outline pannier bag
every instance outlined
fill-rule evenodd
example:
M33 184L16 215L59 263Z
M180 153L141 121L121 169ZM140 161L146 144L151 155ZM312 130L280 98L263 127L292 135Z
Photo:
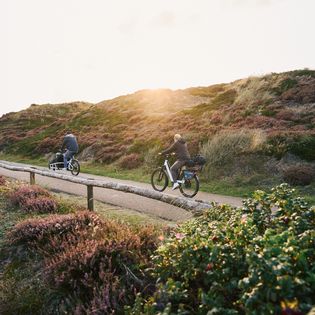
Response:
M193 159L193 160L196 166L197 165L205 165L206 163L206 159L202 156L198 154L199 155L196 155Z
M195 156L191 159L186 162L186 165L189 167L199 166L203 166L206 162L206 159L202 156L198 154L198 155Z

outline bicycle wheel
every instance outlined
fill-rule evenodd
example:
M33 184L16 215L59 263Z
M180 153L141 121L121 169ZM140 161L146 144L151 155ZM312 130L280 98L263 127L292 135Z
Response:
M48 169L51 170L55 171L56 167L54 162L53 164L53 161L49 161L48 165Z
M72 174L72 175L77 176L80 172L80 165L78 161L76 160L72 160L70 164L69 162L70 166L69 164L70 167L69 167Z
M189 179L184 179L184 173L182 172L179 179L185 181L181 184L180 185L179 189L183 196L191 198L193 197L198 193L199 189L199 180L196 174L191 178Z
M163 168L159 167L160 168L155 169L152 174L151 177L151 183L154 190L161 192L165 190L168 185L168 178Z

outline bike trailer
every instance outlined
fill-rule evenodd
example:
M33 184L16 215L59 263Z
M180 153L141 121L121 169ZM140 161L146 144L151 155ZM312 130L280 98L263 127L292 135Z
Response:
M57 152L55 155L55 156L51 162L49 163L62 163L64 162L63 155L61 152Z

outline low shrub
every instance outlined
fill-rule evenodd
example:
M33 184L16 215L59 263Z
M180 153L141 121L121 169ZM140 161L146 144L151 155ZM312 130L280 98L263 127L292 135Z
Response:
M219 93L224 92L226 88L226 84L217 84L207 87L200 87L190 88L186 90L190 93L190 94L195 96L210 97L214 97Z
M142 160L140 155L136 153L131 153L131 154L124 156L119 160L118 164L121 168L126 169L133 169L138 167L142 164Z
M18 206L21 210L25 212L46 213L52 213L57 211L57 203L48 191L38 186L30 185L20 186L13 190L9 195L9 199L14 206Z
M15 189L9 194L9 199L14 206L16 206L23 207L26 201L32 198L36 198L40 196L51 197L50 193L46 190L40 187L41 186L31 185L21 185L23 186L19 186Z
M133 302L133 292L139 292L141 289L141 285L145 283L144 276L137 267L143 263L139 254L139 248L140 244L138 236L129 235L128 239L110 240L88 240L69 247L59 255L50 259L46 263L46 274L48 281L54 289L60 290L70 297L75 304L66 305L71 310L75 306L79 314L85 314L95 303L100 307L99 311L106 313L114 312L118 312L123 309L123 305L127 305Z
M6 179L2 176L0 174L0 186L4 186L6 183Z
M289 145L289 152L290 152L298 156L303 159L307 160L308 161L314 161L315 159L315 135L302 135L300 136L294 137L292 141Z
M299 185L303 186L308 185L314 180L314 168L310 166L304 165L293 165L295 166L290 166L284 169L283 174L283 180L291 185Z
M92 236L102 225L101 219L95 214L88 211L65 215L51 215L45 218L28 219L16 225L8 235L8 239L12 245L25 245L33 247L45 247L48 251L48 243L53 247L57 247L55 236L59 240L59 244L63 241L62 237L69 237L69 235L73 235L76 239L79 238L78 233L84 230L89 231Z
M217 95L212 101L212 106L216 108L218 108L221 106L226 105L230 105L234 103L237 93L235 89L230 89L226 91Z
M22 210L26 212L49 213L51 213L56 212L57 206L56 201L50 198L51 197L40 196L40 197L33 199L26 199L23 203Z
M275 95L280 95L285 92L289 89L295 86L298 82L295 78L289 78L291 77L284 79L280 82L279 86L276 87L272 90L277 94Z
M311 70L307 68L303 69L297 70L294 70L287 73L291 74L296 77L297 76L308 76L315 77L315 70Z
M315 144L315 135L310 134L286 133L278 133L270 135L269 136L265 146L265 152L278 158L282 157L288 152L293 154L304 160L309 161L315 161L315 152L314 148Z
M199 314L262 314L306 314L315 302L314 260L315 256L315 212L300 198L294 196L294 190L283 184L268 192L256 191L251 198L244 201L244 207L236 209L226 205L219 206L214 204L212 208L201 216L179 226L165 242L157 250L153 257L153 275L157 281L157 289L153 295L139 295L134 306L126 308L128 314Z
M133 305L137 292L152 292L154 287L152 278L146 269L150 266L150 255L156 250L160 233L160 229L153 226L140 226L132 227L113 220L102 220L97 214L87 211L63 215L51 215L44 218L29 219L16 225L8 235L8 240L10 245L12 257L24 259L32 253L37 257L45 258L41 264L44 268L41 272L44 282L47 287L48 301L45 306L48 313L57 314L115 314L122 314L124 305Z
M152 292L151 277L145 270L150 264L150 256L157 247L157 230L152 227L139 227L135 230L125 225L112 221L104 221L99 231L99 237L87 238L81 238L78 243L72 244L66 239L61 246L64 250L56 255L47 258L45 264L45 273L47 281L53 289L64 293L60 305L59 311L72 313L74 309L76 314L88 314L92 313L103 314L122 313L124 306L133 304L137 292Z

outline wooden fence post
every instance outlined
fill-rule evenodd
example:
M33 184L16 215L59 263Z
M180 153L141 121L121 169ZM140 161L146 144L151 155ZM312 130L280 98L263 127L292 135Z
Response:
M35 173L34 172L30 172L30 183L31 185L35 185Z
M90 211L93 211L94 210L93 195L93 186L91 185L87 185L87 206Z

